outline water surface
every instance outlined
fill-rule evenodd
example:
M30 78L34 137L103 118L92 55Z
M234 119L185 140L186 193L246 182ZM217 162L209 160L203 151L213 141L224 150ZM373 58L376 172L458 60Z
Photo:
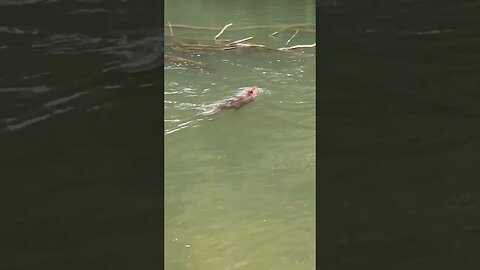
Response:
M323 269L477 269L479 265L476 255L479 250L478 223L479 203L477 191L480 177L478 153L480 134L478 125L480 114L478 103L480 81L478 75L480 68L479 1L432 2L418 1L347 1L321 1L318 7L319 29L322 29L319 60L320 73L317 109L320 119L318 126L319 169L318 182L318 213L320 217L318 247Z
M294 51L280 51L251 49L180 52L169 45L180 39L192 44L196 41L209 44L220 30L173 28L174 37L166 37L165 54L178 56L201 62L202 66L197 67L165 62L165 269L315 269L315 49L305 49ZM315 29L314 1L268 1L260 5L253 1L232 2L212 1L166 1L165 24L221 28L228 23L234 24L222 34L221 39L239 40L250 36L255 38L247 42L282 48L295 32L295 28L283 31L276 37L268 36L281 27L235 30L235 28L264 25L309 24ZM234 95L240 90L256 84L262 91L257 100L237 111L225 111L213 117L197 116L212 104ZM314 32L299 31L289 46L315 43ZM171 34L167 26L164 32Z
M134 72L130 69L115 70L110 68L140 60L144 57L157 54L163 45L162 32L161 3L149 1L9 1L0 1L0 242L0 269L158 269L162 266L161 247L163 241L162 162L163 158L162 95L163 84L162 69L154 66L145 73Z

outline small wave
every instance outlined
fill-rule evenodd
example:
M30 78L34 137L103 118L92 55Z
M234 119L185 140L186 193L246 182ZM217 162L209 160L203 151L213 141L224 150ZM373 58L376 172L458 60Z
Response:
M52 116L49 114L47 114L45 115L30 119L24 121L16 124L8 125L6 128L7 131L14 131L19 129L24 128L38 122L44 121L50 118Z
M183 129L187 127L185 126L181 127L168 130L165 130L165 134L167 135L178 131Z
M83 14L89 14L102 13L106 13L107 11L105 9L101 8L95 8L91 9L80 9L68 12L68 14L72 15Z
M180 120L176 119L177 121L170 120L169 122L181 122L178 124L174 127L165 129L165 135L171 134L173 133L189 127L195 127L195 125L191 125L197 122L204 120L202 119L197 119L189 120L185 122L182 122ZM165 121L167 121L166 119Z
M15 124L7 125L5 129L5 130L10 131L15 131L29 126L36 123L44 121L50 119L53 115L57 115L65 113L74 109L75 107L72 106L61 109L57 109L50 113L37 117L25 120L19 123ZM16 119L12 118L12 122Z
M453 30L448 29L442 30L438 30L434 29L434 30L419 32L415 33L418 35L435 35L443 33L453 32Z
M115 85L110 85L104 86L104 89L119 89L123 87L123 85L119 84Z
M88 50L92 50L95 46L105 48L105 42L102 38L98 37L93 37L82 34L76 33L71 34L62 34L52 35L45 38L32 44L32 48L41 49L45 49L47 54L77 54L82 53Z
M57 99L54 100L46 103L42 106L46 107L50 107L65 103L78 98L83 95L90 93L88 92L78 92L80 93L76 93L70 96Z
M153 83L147 83L139 85L139 88L146 88L155 86L155 84Z
M17 6L30 5L40 3L48 4L50 3L57 2L57 0L0 0L0 6Z
M75 108L72 106L69 107L61 109L57 109L53 111L53 114L62 114L69 111L73 110Z
M36 35L40 32L39 31L38 29L28 30L23 30L19 28L15 27L4 26L0 26L0 33L15 34L17 35L28 34Z
M26 87L22 87L14 88L16 87L8 88L0 88L0 93L14 93L25 92L29 92L37 94L47 92L51 89L46 86L42 85L40 86Z
M49 72L42 72L44 73L39 73L31 75L28 76L28 75L23 76L22 78L25 80L37 78L45 76L48 76L52 74Z
M430 30L432 31L417 32L417 35L430 35L439 34L442 32L439 30Z

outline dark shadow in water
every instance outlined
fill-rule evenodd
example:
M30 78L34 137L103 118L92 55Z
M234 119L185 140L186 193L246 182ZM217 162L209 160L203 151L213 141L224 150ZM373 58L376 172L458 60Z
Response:
M161 60L163 15L160 1L17 1L0 1L0 129L0 269L158 269L162 267L163 225L163 70ZM102 71L117 64L121 70Z
M316 262L323 269L478 269L480 262L475 256L480 250L478 232L480 207L478 195L480 172L478 153L480 146L480 107L478 103L480 84L480 37L475 29L480 28L480 4L474 1L428 3L423 1L321 1L317 8L319 56L317 62L320 67L318 82L318 167L318 250L321 258Z

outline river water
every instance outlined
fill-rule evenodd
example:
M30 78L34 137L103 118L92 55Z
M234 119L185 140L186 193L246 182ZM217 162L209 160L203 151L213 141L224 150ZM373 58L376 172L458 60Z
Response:
M319 41L317 66L320 74L317 79L318 149L317 201L319 267L329 269L479 269L480 265L477 255L480 249L478 232L480 202L478 196L480 133L479 123L480 55L480 3L475 1L371 1L335 0L319 2L317 9Z
M279 27L238 30L234 27L289 24L309 24L309 30L315 29L314 1L270 1L261 8L252 0L232 4L220 1L166 1L166 21L162 21L162 1L100 1L0 0L0 212L0 269L158 269L163 265L168 269L313 269L315 261L315 49L289 51L241 50L188 54L167 49L167 53L203 62L206 68L190 68L177 63L168 63L163 71L163 24L167 22L196 26L219 27L231 22L233 26L221 38L234 39L255 36L254 42L277 48L284 46L296 29L283 30L275 37L268 36ZM255 102L237 111L227 111L209 119L195 116L209 105L235 95L238 90L254 85L261 89L261 94ZM217 31L174 28L175 38L212 40ZM314 31L301 30L288 46L314 43ZM162 245L166 259L163 264ZM167 36L166 43L174 40Z
M479 1L439 1L435 4L416 0L381 1L332 0L314 1L165 1L165 18L161 18L162 1L136 0L102 1L0 0L0 252L0 269L159 269L162 265L167 269L314 269L436 269L478 269L478 238L479 116L478 98L480 62ZM275 37L268 36L281 29L258 27L263 25L314 24L317 17L319 61L315 61L316 49L279 51L255 49L178 51L170 44L209 43L224 25L233 23L220 38L234 40L253 36L250 42L276 48L284 46L296 28L287 29ZM212 117L198 116L211 105L233 96L242 89L256 85L262 90L256 101L237 111L226 111ZM165 54L194 61L196 67L168 61L162 69L164 24L172 23L173 38L165 27ZM301 30L288 45L313 44L315 33Z
M163 263L161 254L163 239L163 170L163 111L162 100L163 78L162 57L158 58L162 49L162 3L158 1L18 1L1 0L0 5L0 259L0 269L159 269ZM156 60L145 65L138 64L144 58ZM140 74L134 67L145 69Z
M315 269L315 49L310 48L290 51L281 51L254 49L178 51L178 44L214 44L213 38L225 24L233 23L219 38L233 41L253 36L249 42L276 48L284 47L295 32L295 28L282 31L279 25L296 24L310 24L309 30L315 30L315 3L311 1L267 1L259 5L253 1L230 2L214 1L171 1L165 3L165 23L172 25L173 38L169 26L165 28L165 54L189 59L203 64L190 66L174 62L165 62L165 269ZM261 91L258 99L237 111L224 111L212 117L197 116L212 105L235 95L239 90L256 85ZM299 31L287 46L315 43L315 31ZM192 29L179 27L175 25L188 25ZM194 27L209 27L218 29L198 29ZM273 25L269 29L255 26ZM276 31L281 32L276 36L269 36Z

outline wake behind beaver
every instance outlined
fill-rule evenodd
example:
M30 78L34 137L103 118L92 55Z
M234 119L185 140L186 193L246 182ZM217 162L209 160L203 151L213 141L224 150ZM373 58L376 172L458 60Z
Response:
M232 109L238 110L244 106L255 100L259 93L257 86L255 86L241 92L236 98L230 100L220 104L216 106L212 109L201 114L207 116L216 114L220 112L225 110Z

